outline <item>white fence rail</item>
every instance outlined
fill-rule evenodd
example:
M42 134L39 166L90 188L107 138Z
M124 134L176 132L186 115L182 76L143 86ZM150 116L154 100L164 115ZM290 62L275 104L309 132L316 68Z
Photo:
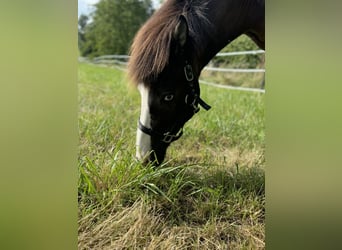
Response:
M243 69L227 68L223 68L209 67L205 67L204 70L212 71L223 72L228 72L245 73L254 73L265 72L265 70L263 69Z
M244 51L232 52L228 52L220 53L216 54L216 57L229 56L244 55L248 55L252 54L253 55L258 54L262 54L266 52L263 50L254 50L252 51Z
M203 69L209 71L224 72L243 73L254 73L265 72L265 69L246 69L228 68L224 68L210 67L206 67ZM266 52L263 50L254 50L252 51L243 51L233 52L219 53L214 56L217 57L235 56L239 55L251 55L262 54Z
M128 55L104 55L95 58L90 62L97 64L108 64L121 65L126 66L128 61L129 57ZM265 73L265 69L248 69L228 68L206 67L203 69L207 71L212 71L230 73ZM265 93L265 90L261 88L260 89L254 88L239 87L226 85L215 83L208 82L203 80L199 80L199 82L208 85L215 87L229 89L234 89L236 90L247 91ZM252 51L242 51L234 52L218 53L215 57L237 56L240 55L251 55L262 54L266 52L263 50L254 50ZM125 68L120 67L116 67L122 70ZM84 59L80 58L84 61ZM263 88L263 83L262 86Z
M108 60L115 59L129 59L129 56L127 55L102 55L104 56L100 56L93 59L94 61L103 60L110 59Z
M214 56L217 57L233 56L242 55L249 55L262 54L266 52L263 50L253 50L251 51L246 51L230 52L218 53ZM101 56L94 58L94 61L102 60L107 59L129 59L129 56L127 55L104 55L102 56Z
M203 80L199 80L200 83L219 88L228 89L244 91L257 92L261 93L265 93L265 89L257 88L241 87L237 86L233 86L220 84L208 82Z

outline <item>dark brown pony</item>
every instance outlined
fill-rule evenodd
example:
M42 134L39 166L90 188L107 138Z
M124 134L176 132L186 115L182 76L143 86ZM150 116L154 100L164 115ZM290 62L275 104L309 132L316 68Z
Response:
M199 109L199 105L206 109L211 108L200 97L200 90L198 80L201 71L208 62L225 46L242 34L247 34L260 48L265 49L264 29L265 23L265 11L264 0L168 0L153 15L138 32L132 44L128 70L133 83L136 84L141 94L141 113L138 125L137 138L137 157L160 164L164 159L167 147L181 136L183 126Z

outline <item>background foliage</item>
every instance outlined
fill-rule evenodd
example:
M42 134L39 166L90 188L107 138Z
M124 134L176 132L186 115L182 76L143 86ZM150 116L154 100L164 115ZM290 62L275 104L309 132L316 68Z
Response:
M213 58L212 62L214 65L227 64L234 64L234 66L241 68L256 68L262 64L263 64L264 58L264 54L254 54L256 55L250 54L252 55L243 55L227 57L217 57ZM229 52L244 51L259 50L258 46L247 36L246 35L242 35L221 50L221 52Z
M228 73L211 71L207 71L203 70L201 74L201 79L207 81L220 84L234 86L238 86L252 88L264 88L265 84L265 78L264 73L256 72L258 73L236 73L230 72ZM265 54L250 54L248 55L225 56L223 57L215 57L209 62L208 66L213 67L225 68L242 69L265 69ZM258 46L246 35L242 35L236 39L226 46L219 52L231 52L244 51L259 50Z
M96 9L89 17L81 15L79 19L79 48L81 56L86 56L91 57L109 54L127 54L131 42L135 34L140 27L153 12L151 0L102 0L95 5Z

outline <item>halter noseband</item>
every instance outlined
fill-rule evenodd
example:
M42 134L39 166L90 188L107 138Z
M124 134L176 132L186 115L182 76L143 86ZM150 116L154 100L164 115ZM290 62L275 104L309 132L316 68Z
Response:
M194 114L198 112L200 108L198 105L199 105L207 111L211 108L211 106L201 99L198 92L195 87L194 80L194 76L192 67L186 60L185 62L184 71L185 77L189 85L190 89L190 93L188 93L185 97L185 103L190 106L193 110ZM183 127L182 127L174 134L171 133L171 131L163 133L144 126L139 119L138 123L138 127L142 132L151 136L154 136L159 137L162 142L166 143L170 143L177 140L182 136L183 132Z
M178 139L182 136L183 132L183 127L179 129L179 131L175 134L171 134L171 132L162 133L151 129L144 126L139 119L138 124L138 128L143 132L151 136L155 136L160 138L160 142L161 141L165 143L170 143L177 140Z

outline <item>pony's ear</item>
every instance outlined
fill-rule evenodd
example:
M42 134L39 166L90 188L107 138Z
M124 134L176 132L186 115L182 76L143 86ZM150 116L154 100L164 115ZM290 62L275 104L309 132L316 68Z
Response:
M188 32L188 25L186 19L183 15L180 15L178 22L174 30L173 34L173 38L181 48L183 48L187 42L189 30Z

